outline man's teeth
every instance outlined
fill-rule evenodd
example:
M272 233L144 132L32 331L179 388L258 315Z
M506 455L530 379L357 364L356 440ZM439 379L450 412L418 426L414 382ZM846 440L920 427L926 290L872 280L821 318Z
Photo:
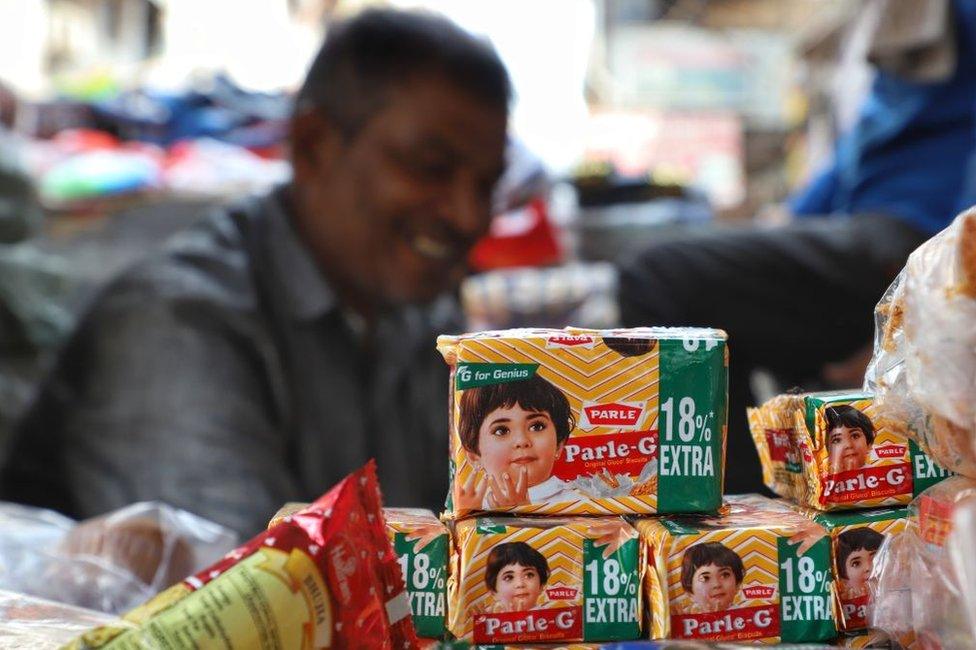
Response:
M424 235L415 235L412 240L412 245L415 250L421 254L430 257L438 259L446 259L452 254L453 248L451 245L436 240Z

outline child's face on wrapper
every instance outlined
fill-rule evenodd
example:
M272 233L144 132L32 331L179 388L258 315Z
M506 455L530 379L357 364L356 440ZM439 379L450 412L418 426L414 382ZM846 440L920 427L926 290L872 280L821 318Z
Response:
M701 611L708 612L723 611L730 607L738 591L738 583L734 572L731 567L710 564L702 566L695 570L692 581L692 599Z
M860 588L865 585L872 569L873 561L876 551L864 549L859 549L850 553L845 561L845 568L848 586Z
M831 429L828 439L831 467L832 472L838 472L862 468L866 462L869 448L868 438L862 429L841 425Z
M527 486L534 486L546 481L551 475L554 464L562 450L562 444L557 443L557 434L555 426L549 414L543 411L527 411L516 403L510 407L497 408L486 416L479 429L478 447L480 454L469 453L472 459L481 464L487 473L499 477L507 473L514 482L524 470L527 474Z
M504 607L508 611L521 611L531 609L536 606L539 597L542 591L542 585L538 571L534 567L517 564L508 564L499 573L495 583L495 597Z

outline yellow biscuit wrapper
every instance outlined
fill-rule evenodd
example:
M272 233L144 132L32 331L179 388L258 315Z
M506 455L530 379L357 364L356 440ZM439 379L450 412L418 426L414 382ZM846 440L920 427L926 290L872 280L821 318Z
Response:
M450 583L451 605L448 630L458 638L480 644L541 643L588 641L634 640L641 635L640 568L643 564L637 532L621 517L520 518L486 517L465 519L455 523L455 542Z
M444 635L447 612L447 590L450 535L446 526L429 510L410 508L383 508L387 533L399 561L402 574L406 585L414 623L418 636L426 638L440 638Z
M887 538L897 536L905 531L908 521L908 511L905 507L868 510L824 513L811 509L804 509L803 513L824 527L831 541L832 567L835 586L834 612L840 632L854 632L864 630L868 625L868 612L871 605L871 596L868 583L875 555Z
M702 641L744 641L766 643L828 641L837 636L832 609L832 587L830 545L824 529L781 502L757 496L732 499L725 514L717 516L673 516L638 519L635 524L649 552L644 583L652 639L682 639Z
M614 330L524 329L438 337L438 348L451 366L450 409L452 486L447 509L455 518L479 511L556 515L649 514L675 512L715 512L721 505L726 428L728 351L724 331L708 329L647 328Z
M800 504L824 511L906 505L920 492L950 475L922 451L917 444L906 436L903 424L878 417L871 394L857 391L843 391L779 396L748 412L751 433L762 463L765 484L773 491Z

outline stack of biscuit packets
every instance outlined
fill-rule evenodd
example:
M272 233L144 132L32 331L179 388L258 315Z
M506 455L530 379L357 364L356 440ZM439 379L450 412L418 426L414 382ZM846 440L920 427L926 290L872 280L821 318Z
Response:
M725 334L719 330L644 328L627 330L510 330L439 338L437 346L451 367L451 491L446 515L454 529L448 629L455 637L480 644L631 640L641 636L641 579L645 564L636 530L619 515L689 512L714 513L721 507L726 426L728 357Z

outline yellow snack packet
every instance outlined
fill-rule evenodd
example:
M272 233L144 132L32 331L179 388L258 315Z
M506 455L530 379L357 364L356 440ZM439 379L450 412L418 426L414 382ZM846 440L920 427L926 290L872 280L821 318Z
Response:
M906 505L921 491L952 474L940 467L906 436L904 425L878 417L871 394L858 391L837 391L779 396L748 412L751 432L762 463L765 482L773 491L800 504L824 511Z
M908 521L908 510L904 507L859 511L834 512L826 513L805 508L804 513L825 528L831 540L832 566L835 588L835 617L840 631L853 632L865 629L868 625L867 614L872 602L868 582L875 556L886 538L899 535L905 531Z
M455 538L450 585L449 631L460 639L480 644L539 643L587 641L633 640L639 637L641 628L640 585L641 549L636 531L620 517L522 518L484 517L464 519L455 523Z
M564 330L524 329L438 337L438 348L451 366L450 409L452 486L447 509L455 518L479 511L556 515L595 514L651 514L661 512L715 512L721 505L727 414L727 382L728 356L725 333L717 329L663 328L596 330L569 328Z
M444 635L447 612L447 589L450 536L448 529L430 510L410 508L383 508L387 533L398 559L407 590L414 623L418 636L428 638L440 638Z
M784 503L758 496L731 498L727 512L717 516L674 515L657 518L640 518L634 523L648 550L644 587L649 617L651 638L708 641L745 641L767 643L828 641L837 636L831 603L832 589L830 546L825 530Z

